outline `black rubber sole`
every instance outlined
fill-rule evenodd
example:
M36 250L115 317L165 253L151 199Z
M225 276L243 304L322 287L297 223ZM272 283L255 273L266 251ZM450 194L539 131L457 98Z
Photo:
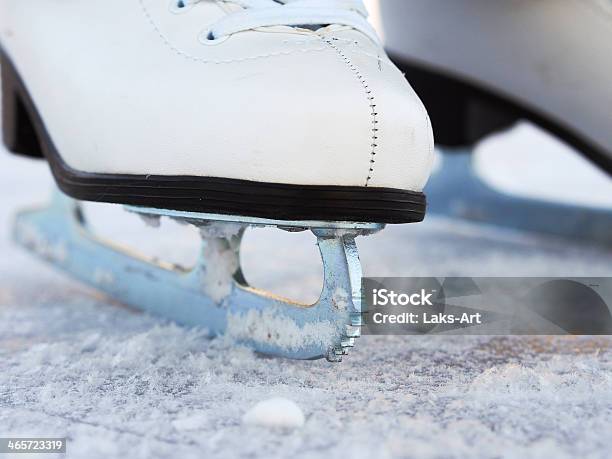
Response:
M406 60L391 53L390 57L403 72L423 102L431 118L437 144L452 147L470 147L488 135L505 129L522 119L528 120L554 135L576 149L580 153L608 174L612 176L612 152L603 150L594 145L567 126L554 122L544 115L524 105L479 84L428 66L420 62Z
M4 143L11 152L22 155L47 159L57 184L64 193L79 200L103 202L196 212L249 216L281 220L347 221L381 223L407 223L423 221L426 209L426 199L423 193L386 188L330 186L293 185L209 177L86 173L75 170L66 164L55 147L37 110L22 80L6 55L0 52L0 60L2 68L2 107Z

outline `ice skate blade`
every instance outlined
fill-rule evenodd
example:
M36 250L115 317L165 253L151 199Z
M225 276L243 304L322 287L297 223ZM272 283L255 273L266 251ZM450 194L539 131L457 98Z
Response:
M379 231L384 228L384 224L377 223L334 221L325 221L303 220L293 221L269 219L245 216L239 216L219 214L200 213L176 210L171 210L132 206L124 206L128 211L140 214L156 216L163 216L186 221L203 221L237 223L255 227L277 227L281 229L292 228L304 230L307 229L349 229L362 230Z
M434 214L463 219L528 232L555 236L566 239L608 247L612 247L612 211L608 209L545 201L535 198L513 196L494 189L478 176L473 165L473 155L470 149L442 150L440 169L431 177L426 189L428 200L428 211Z
M354 343L359 334L361 314L361 267L354 238L380 230L385 225L344 222L290 222L140 208L129 209L149 218L167 216L201 228L203 243L198 263L193 269L188 270L135 255L97 237L89 230L79 203L57 191L49 207L24 211L17 215L13 236L20 245L87 284L132 307L190 326L203 327L213 336L228 335L238 342L264 354L297 359L313 359L325 357L332 361L338 361ZM241 239L248 226L277 226L290 230L309 228L316 236L324 268L324 284L319 300L313 305L303 305L248 286L240 270L239 253Z

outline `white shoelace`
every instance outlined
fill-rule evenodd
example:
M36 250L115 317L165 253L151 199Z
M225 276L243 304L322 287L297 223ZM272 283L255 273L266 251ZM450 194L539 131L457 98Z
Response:
M364 33L375 41L378 41L377 35L374 29L367 21L368 13L361 0L230 0L234 3L244 7L242 11L230 14L216 22L210 29L209 34L210 39L216 39L236 33L261 27L276 26L322 26L334 24L349 26Z

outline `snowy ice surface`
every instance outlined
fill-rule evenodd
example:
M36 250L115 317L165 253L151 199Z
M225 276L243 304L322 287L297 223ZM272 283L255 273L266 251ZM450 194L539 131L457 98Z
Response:
M242 421L247 425L281 429L293 429L303 427L305 420L303 412L299 406L291 400L279 397L275 397L258 403L245 414Z
M44 165L0 153L0 436L68 436L68 458L259 458L282 457L309 458L336 457L366 458L505 457L519 458L612 457L612 340L608 337L465 337L459 336L363 337L342 364L290 361L259 356L224 339L207 340L200 331L182 328L122 307L71 280L16 248L9 240L12 214L20 207L45 201L51 181ZM429 218L421 225L391 226L377 236L358 239L366 276L455 275L612 276L612 251L435 218ZM248 279L284 295L316 296L321 286L319 259L312 236L257 229L247 234L243 256ZM155 230L115 206L91 206L92 217L100 216L100 231L176 262L192 261L198 256L197 235L189 227L165 223ZM294 430L277 430L243 423L243 416L259 402L280 396L293 401L304 411L304 426Z

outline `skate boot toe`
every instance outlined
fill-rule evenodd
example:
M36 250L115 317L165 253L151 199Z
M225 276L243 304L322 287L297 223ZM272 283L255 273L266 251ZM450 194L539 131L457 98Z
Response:
M426 112L407 82L389 60L356 3L347 10L336 1L317 13L330 18L319 26L303 25L300 20L311 21L311 11L271 1L268 9L256 7L265 2L179 2L169 9L167 3L143 0L127 6L117 0L94 5L89 2L47 6L28 0L1 7L2 34L6 129L11 149L19 150L24 123L32 126L62 190L75 198L181 210L248 214L288 219L307 218L392 222L419 220L424 210L424 198L420 193L431 169L432 135ZM44 20L45 28L37 29L25 24ZM44 34L50 26L63 33ZM122 20L115 19L118 8L122 9ZM87 37L86 43L69 37ZM8 37L5 30L19 30Z

